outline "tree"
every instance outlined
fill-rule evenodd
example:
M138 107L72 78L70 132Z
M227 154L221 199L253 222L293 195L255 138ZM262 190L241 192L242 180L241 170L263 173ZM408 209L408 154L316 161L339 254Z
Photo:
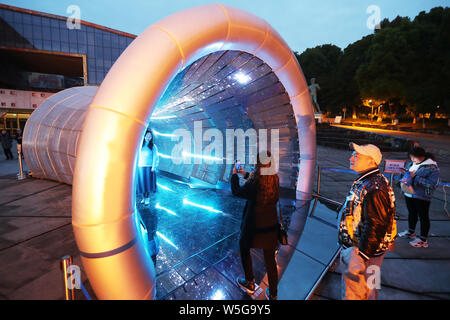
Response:
M429 112L433 113L435 107L439 105L449 113L449 83L450 52L449 48L450 8L433 8L429 13L422 12L412 21L408 18L398 17L391 22L384 20L381 25L381 29L374 34L373 41L366 53L367 61L358 68L356 75L356 79L359 85L361 96L365 98L369 97L386 100L398 100L402 104L408 104L412 110L423 113Z
M406 105L409 111L434 114L438 105L441 112L450 113L450 8L435 7L429 13L421 12L412 20L407 17L397 17L391 21L384 19L381 23L381 29L351 44L343 50L336 46L328 44L305 50L302 54L295 53L307 79L315 77L321 88L318 98L322 109L336 113L341 111L342 107L355 107L362 104L362 100L369 99L387 101L387 106L395 111L402 106L406 113Z
M369 35L354 43L346 47L338 63L337 72L338 83L340 90L338 98L338 103L345 107L352 107L353 109L362 104L362 100L359 87L355 75L360 65L366 61L366 52L372 43L373 35Z

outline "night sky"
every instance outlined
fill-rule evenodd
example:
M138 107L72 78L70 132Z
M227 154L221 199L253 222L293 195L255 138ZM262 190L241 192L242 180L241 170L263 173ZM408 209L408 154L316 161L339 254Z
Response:
M203 0L57 0L8 0L1 3L59 15L68 16L67 9L70 5L79 5L81 12L81 19L115 29L138 35L149 26L170 14L190 7L210 3L219 3L241 8L261 17L270 23L284 38L294 51L302 52L306 49L319 45L331 43L343 48L364 36L372 33L373 29L368 28L367 23L374 11L367 13L367 9L372 5L378 6L381 19L386 18L392 20L398 15L414 18L420 11L427 11L436 6L448 6L448 0L317 0L223 0L219 1Z

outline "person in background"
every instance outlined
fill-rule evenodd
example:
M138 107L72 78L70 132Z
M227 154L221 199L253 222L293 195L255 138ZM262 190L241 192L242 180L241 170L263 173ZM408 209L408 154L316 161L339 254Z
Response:
M354 151L350 159L350 168L359 174L358 178L354 181L346 200L339 213L338 225L339 231L338 241L344 247L341 252L342 280L342 300L377 300L380 287L367 280L372 280L371 276L374 269L379 271L386 252L394 242L396 235L395 204L395 196L393 190L388 181L381 173L378 167L382 159L382 154L377 146L370 144L360 146L352 142L350 146Z
M12 145L12 139L8 132L7 131L3 129L1 132L0 138L3 150L6 157L6 160L12 160L14 159L13 155L11 151Z
M144 138L140 152L139 158L137 180L137 192L138 196L145 205L149 205L150 199L150 193L155 193L157 189L156 178L156 169L159 164L158 150L153 140L153 135L150 129L147 129Z
M266 289L265 295L267 300L277 300L277 294L278 276L275 258L275 253L278 243L278 229L277 204L279 200L279 177L274 170L268 174L261 173L263 168L273 168L272 163L271 153L267 151L267 157L265 151L258 154L256 170L250 174L246 173L242 167L237 169L235 165L231 179L231 185L232 195L247 199L243 214L241 225L241 233L239 242L241 258L245 275L245 278L236 278L237 284L245 291L250 294L255 293L255 280L253 275L252 260L250 252L250 248L256 248L263 249L266 269L268 276L269 288ZM239 181L238 172L248 179L244 185L240 186ZM268 157L271 161L261 161Z
M22 140L23 134L21 129L19 129L21 128L17 129L15 138L17 142L17 145L22 145ZM22 159L24 158L23 153L23 151L21 151L21 155Z
M406 203L408 210L408 230L399 233L399 237L403 237L411 239L410 245L414 247L423 248L427 248L428 244L427 239L430 226L429 209L432 196L439 183L439 169L433 155L427 152L422 147L414 147L408 154L411 161L406 167L402 179L400 180L401 188L404 194ZM416 237L415 228L420 218L420 236Z

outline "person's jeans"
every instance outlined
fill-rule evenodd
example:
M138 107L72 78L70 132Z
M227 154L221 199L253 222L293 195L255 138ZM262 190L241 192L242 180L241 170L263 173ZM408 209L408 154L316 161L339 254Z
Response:
M379 256L373 257L366 261L362 257L358 255L358 249L355 246L341 251L341 268L342 272L341 285L341 296L342 300L378 300L378 294L381 284L381 267L385 254Z
M417 222L420 218L420 238L425 241L427 238L430 228L429 209L430 205L430 201L414 198L409 197L405 196L405 200L408 210L408 226L410 232L415 232Z
M269 287L270 294L275 297L277 296L278 275L277 271L277 267L275 257L275 248L273 249L264 249L263 251L264 255L265 265L268 277ZM252 281L254 280L252 264L252 260L250 252L250 248L246 248L240 247L240 252L241 258L246 280L248 281Z

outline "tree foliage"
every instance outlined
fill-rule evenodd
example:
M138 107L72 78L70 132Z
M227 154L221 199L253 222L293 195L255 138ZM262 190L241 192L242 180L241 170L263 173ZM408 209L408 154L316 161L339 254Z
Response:
M362 100L370 98L386 101L394 102L400 105L406 105L415 112L428 112L433 113L439 105L440 111L450 113L450 8L435 7L428 12L421 12L412 21L406 17L398 17L391 21L386 19L381 22L381 28L374 33L351 44L343 50L333 45L324 45L309 49L297 56L306 78L315 77L321 88L319 95L319 103L322 109L333 112L339 112L342 107L354 107L362 104Z

